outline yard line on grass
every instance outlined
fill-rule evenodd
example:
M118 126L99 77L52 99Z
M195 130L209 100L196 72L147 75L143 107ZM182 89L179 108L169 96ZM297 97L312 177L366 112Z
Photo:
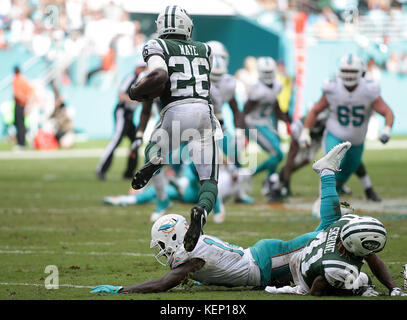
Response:
M27 286L44 287L45 289L45 285L43 284L22 283L16 283L0 282L0 285L11 286ZM59 287L77 288L81 289L83 288L90 289L94 287L95 286L87 286L68 284L59 284Z
M100 158L105 150L101 148L91 148L89 149L75 149L67 150L45 151L32 150L16 151L0 151L0 160L14 160L37 159L49 159L72 158ZM395 140L393 139L384 145L377 140L366 140L365 147L366 150L390 150L407 149L407 140ZM122 147L115 150L115 157L127 157L129 152L127 148ZM281 145L282 149L286 152L289 146L287 142L283 142Z
M99 256L97 255L104 256L109 255L134 256L138 257L143 256L148 257L152 256L153 258L154 254L145 253L129 252L98 252L94 251L86 252L64 251L44 250L43 250L0 250L0 254L40 254L49 255L57 254L76 255L94 255Z
M45 151L32 150L16 151L0 151L0 160L15 160L38 159L50 159L73 158L98 158L103 155L104 149L98 148L94 148L90 149L77 149L67 150ZM128 156L128 149L124 148L118 148L115 152L115 157L121 157Z

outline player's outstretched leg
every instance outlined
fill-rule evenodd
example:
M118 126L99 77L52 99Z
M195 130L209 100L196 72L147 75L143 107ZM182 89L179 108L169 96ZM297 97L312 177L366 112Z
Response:
M335 185L335 172L340 171L340 164L347 151L351 146L351 142L345 142L335 146L322 158L314 163L313 168L320 176L321 182L321 190L320 212L321 222L316 231L319 231L324 229L340 218L341 214L340 205L338 196Z

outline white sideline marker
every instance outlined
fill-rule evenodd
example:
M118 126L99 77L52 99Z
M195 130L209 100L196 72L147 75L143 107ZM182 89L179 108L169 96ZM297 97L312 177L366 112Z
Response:
M0 282L0 285L13 286L30 286L39 287L43 287L45 288L44 284L39 284L21 283L16 283ZM73 288L84 289L82 288L90 289L94 287L95 286L86 286L67 284L59 284L59 287L64 287Z

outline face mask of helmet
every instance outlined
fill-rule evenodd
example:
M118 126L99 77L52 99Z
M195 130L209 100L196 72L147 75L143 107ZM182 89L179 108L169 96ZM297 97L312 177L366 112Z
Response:
M259 80L261 81L267 85L272 85L274 81L275 77L275 73L276 67L275 62L272 58L268 57L262 57L257 59L257 68L259 76Z
M171 247L166 247L166 246L163 241L156 240L152 240L150 246L150 248L154 250L154 255L156 259L160 264L164 266L168 266L171 260L173 254L175 250Z
M349 87L357 85L361 77L361 73L359 70L353 69L341 69L339 75L339 76L342 80L343 84L347 87Z
M357 85L360 79L365 68L363 61L357 56L353 54L349 54L341 58L339 65L339 73L338 75L341 79L345 87L351 87Z
M262 71L260 72L259 73L259 79L264 83L268 85L272 85L275 78L275 74L274 71Z

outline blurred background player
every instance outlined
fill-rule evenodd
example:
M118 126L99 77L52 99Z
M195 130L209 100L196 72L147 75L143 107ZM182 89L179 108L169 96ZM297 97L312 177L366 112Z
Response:
M211 84L211 90L213 86L218 89L221 97L221 108L214 111L221 125L224 133L224 138L222 142L222 148L229 161L230 161L240 167L237 154L235 139L233 134L233 130L227 129L224 122L222 112L222 108L226 102L232 111L236 137L238 139L244 139L244 130L245 126L243 113L239 110L237 102L235 97L236 93L236 79L232 75L228 73L229 53L223 44L217 41L210 41L206 43L211 47L213 56L213 62L210 76Z
M147 66L144 61L140 61L136 66L134 72L128 75L122 82L119 89L118 98L119 100L114 110L115 130L112 138L105 149L104 153L97 166L96 171L96 175L99 180L105 180L105 176L112 163L115 151L125 136L129 138L131 145L136 139L136 127L134 123L134 113L139 104L139 102L131 100L129 97L129 93L130 87L138 78L146 70ZM138 145L130 149L126 168L123 174L123 179L131 179L137 166L138 160Z
M244 106L245 122L248 129L257 129L257 134L256 141L267 153L269 157L266 161L258 165L253 174L255 175L267 169L267 177L265 181L266 191L269 202L275 202L280 200L278 175L273 175L276 171L279 164L282 160L284 155L280 147L280 138L272 118L274 113L276 118L282 120L287 123L291 123L288 113L283 113L280 108L277 97L282 88L281 84L276 78L276 62L270 57L260 57L257 61L259 79L250 89L248 93L248 98ZM277 181L272 180L277 176Z
M14 119L14 124L16 129L16 133L17 141L16 149L24 149L26 146L26 134L25 117L29 112L30 105L31 101L35 98L35 94L33 88L28 81L22 74L20 70L19 66L14 66L14 77L12 81L13 97L15 102Z
M281 194L283 197L292 196L290 184L291 177L293 173L313 161L321 145L326 122L330 110L326 109L318 114L316 121L310 130L311 144L301 148L298 141L301 133L306 116L303 117L292 122L290 126L291 132L291 140L289 150L287 154L285 164L280 171L280 176ZM363 162L361 162L360 166L355 172L365 189L365 193L368 200L377 201L381 201L381 199L375 192L371 183ZM337 191L339 195L349 195L353 192L345 185L338 187Z
M57 86L53 80L51 84L54 94L54 110L50 116L50 118L53 122L53 132L60 148L65 149L71 148L75 142L75 133L72 118L66 106L65 100L62 96Z
M382 98L380 94L380 86L376 81L368 80L362 76L365 69L364 64L360 58L353 54L348 54L340 59L338 76L325 82L322 89L323 95L310 111L307 116L299 140L300 146L304 147L311 144L311 140L310 131L316 121L318 114L328 108L330 112L326 124L326 128L323 139L322 148L324 153L328 152L333 146L342 141L349 141L353 144L351 148L344 158L342 163L343 169L337 173L337 178L336 182L338 190L345 184L353 173L358 169L361 164L367 130L370 117L373 111L375 111L385 117L385 126L379 138L383 144L387 143L390 138L391 130L394 120L394 116L392 111ZM366 190L371 188L370 178L364 184Z
M163 106L161 121L154 131L145 150L146 164L139 170L135 174L132 181L132 188L137 189L144 187L155 173L164 165L165 157L173 150L178 149L183 142L187 142L191 157L198 172L201 185L199 195L198 204L191 209L191 224L184 238L184 244L187 251L192 251L198 240L207 217L215 204L218 192L217 184L218 176L218 148L217 141L223 137L219 123L213 112L209 95L210 85L210 75L212 60L210 47L204 43L190 40L194 22L183 8L177 6L167 6L163 12L159 14L156 21L158 38L147 42L143 49L143 57L147 64L150 73L134 86L130 87L130 99L142 101L151 99L151 94L159 95ZM199 137L191 137L191 129L198 133ZM173 132L174 124L178 126L177 132ZM180 78L184 80L181 85Z
M239 109L235 96L236 86L236 79L228 73L227 67L229 59L229 54L223 44L217 41L210 41L206 43L212 48L213 62L210 75L211 85L210 94L215 114L221 125L224 137L219 146L223 153L223 158L229 165L230 170L236 170L235 175L239 175L238 170L241 166L239 159L239 154L243 149L245 140L244 129L245 126L243 114ZM233 114L234 128L228 128L224 122L222 112L222 108L226 103L229 105ZM252 203L253 200L245 191L243 187L239 193L235 194L235 202Z
M168 171L172 171L171 166L166 166L162 173L164 178L160 181L164 186L164 191L168 200L176 200L185 203L196 203L198 200L200 185L198 174L193 163L191 162L187 164L183 164L179 174L179 176L173 176L174 173L167 174ZM132 194L106 197L102 200L105 204L117 206L139 205L157 200L157 193L154 184L140 189L139 192ZM225 219L225 215L224 206L222 201L221 194L219 194L213 209L213 221L216 223L222 223ZM150 218L150 222L154 222L166 213L158 208L157 208Z

